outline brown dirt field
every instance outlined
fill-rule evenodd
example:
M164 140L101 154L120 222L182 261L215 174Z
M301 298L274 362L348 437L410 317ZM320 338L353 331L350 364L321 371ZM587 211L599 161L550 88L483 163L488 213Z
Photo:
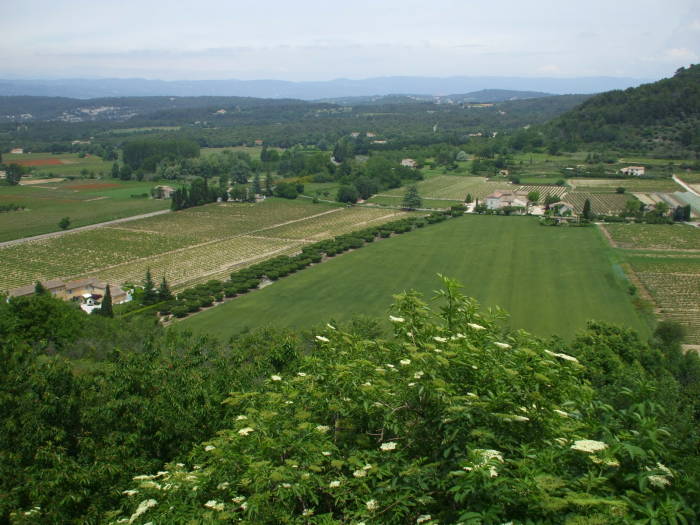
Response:
M21 160L17 160L12 162L20 165L29 167L32 166L62 165L63 163L60 159L52 158L47 159L43 159Z
M97 189L103 189L119 187L121 185L112 183L91 183L87 184L77 184L65 186L65 188L78 190Z

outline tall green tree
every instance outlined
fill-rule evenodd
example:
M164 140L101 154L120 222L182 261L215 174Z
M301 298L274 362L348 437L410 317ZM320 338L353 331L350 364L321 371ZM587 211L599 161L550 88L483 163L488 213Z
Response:
M265 178L265 195L268 196L272 196L273 194L272 181L271 173L268 171Z
M157 293L159 301L168 301L173 299L173 295L165 278L165 276L163 276L162 280L159 286Z
M583 206L582 215L584 219L590 220L593 216L590 200L586 199Z
M68 217L64 217L59 221L58 225L62 230L66 230L70 225L70 218Z
M150 268L146 272L143 287L142 304L147 305L155 304L158 300L158 293L155 288L151 273Z
M403 199L403 207L407 209L415 209L420 208L422 204L422 200L420 196L416 185L412 185L408 187Z
M120 176L120 170L119 166L117 162L114 162L111 169L111 177L116 179L121 177Z
M100 309L96 311L99 315L110 318L114 316L113 311L111 292L109 284L107 284L104 297L103 297Z
M47 290L39 280L37 280L35 284L34 293L36 295L43 295L47 293Z
M260 177L259 173L256 173L253 179L253 184L252 188L255 195L260 195L262 192Z

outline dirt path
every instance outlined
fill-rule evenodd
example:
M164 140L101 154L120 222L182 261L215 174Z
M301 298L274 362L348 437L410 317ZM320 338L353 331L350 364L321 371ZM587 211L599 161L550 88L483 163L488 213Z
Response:
M122 223L169 213L172 211L170 210L159 210L161 211L152 212L123 218L84 226L68 230L48 233L35 236L12 240L8 241L0 242L0 248L29 242L57 237L78 232L90 230L115 224Z
M616 242L612 239L612 237L609 232L602 223L596 223L600 230L613 248L617 248L619 247Z
M681 186L689 192L699 197L700 197L700 194L692 187L683 181L674 174L672 178L675 182Z

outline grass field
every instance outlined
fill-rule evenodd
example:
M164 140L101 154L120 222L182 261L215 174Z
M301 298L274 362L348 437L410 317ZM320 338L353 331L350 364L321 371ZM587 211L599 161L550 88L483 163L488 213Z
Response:
M608 258L609 249L600 234L595 228L544 228L534 219L523 217L466 216L394 238L380 241L285 278L266 288L191 317L175 326L227 337L246 328L274 324L278 326L309 327L326 320L346 321L359 314L386 317L394 294L406 289L416 289L430 297L431 291L438 287L437 272L459 279L465 284L464 292L479 299L486 306L500 305L512 314L510 324L515 328L524 327L542 336L557 334L569 337L593 318L624 324L648 334L648 327L634 308L626 291L626 281L621 281Z
M165 276L174 288L181 288L207 279L227 277L231 270L275 255L293 253L307 243L392 220L406 214L397 211L369 208L348 208L299 200L269 199L259 204L213 204L106 227L0 248L4 271L0 276L0 290L9 290L41 279L95 276L116 284L141 281L147 269L151 269L155 280Z
M150 194L150 190L158 182L126 182L112 179L102 180L80 179L76 180L24 186L0 186L0 204L8 204L12 203L24 206L26 210L0 213L0 241L4 241L56 231L60 230L58 223L62 217L69 216L71 223L71 228L166 209L170 206L170 200L156 200L142 197L134 198L130 195Z

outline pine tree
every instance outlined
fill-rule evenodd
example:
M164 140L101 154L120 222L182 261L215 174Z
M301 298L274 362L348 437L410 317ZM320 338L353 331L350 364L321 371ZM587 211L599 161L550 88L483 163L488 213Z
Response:
M112 164L111 174L112 178L120 178L120 170L119 166L117 162L116 162Z
M403 207L407 209L413 209L420 208L422 204L422 200L418 193L418 190L416 185L409 186L403 199Z
M108 284L106 287L105 294L102 300L101 307L100 309L95 311L100 315L106 317L110 317L110 318L114 316L110 286Z
M471 204L469 203L473 202L473 198L470 192L466 196L465 202L468 204Z
M157 292L159 302L173 300L173 295L165 278L163 277Z
M147 305L155 304L158 299L158 294L156 290L153 282L151 273L149 268L146 273L143 289L142 304Z

